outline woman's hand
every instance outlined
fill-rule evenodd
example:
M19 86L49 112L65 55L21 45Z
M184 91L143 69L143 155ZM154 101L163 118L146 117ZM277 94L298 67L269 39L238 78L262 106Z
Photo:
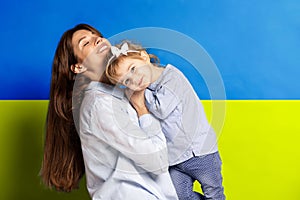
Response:
M145 114L148 114L149 112L146 106L145 102L145 98L144 93L145 95L145 90L138 91L134 91L127 88L125 91L126 96L129 100L131 104L135 109L139 117Z

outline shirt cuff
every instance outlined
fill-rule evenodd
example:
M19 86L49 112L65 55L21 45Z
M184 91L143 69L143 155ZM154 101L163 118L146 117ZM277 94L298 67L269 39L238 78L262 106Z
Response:
M155 135L163 135L162 132L159 120L155 118L152 114L145 114L139 117L139 124L142 130L146 132L147 133L149 137L151 137Z
M153 120L153 116L150 114L145 114L139 117L139 124L142 129L150 126Z

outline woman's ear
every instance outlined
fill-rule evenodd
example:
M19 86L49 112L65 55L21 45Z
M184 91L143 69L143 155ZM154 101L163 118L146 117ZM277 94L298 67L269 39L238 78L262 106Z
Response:
M148 53L145 51L141 51L141 56L145 61L150 62L150 58Z
M71 71L72 71L77 74L79 73L83 73L84 72L88 69L81 64L78 63L70 66Z

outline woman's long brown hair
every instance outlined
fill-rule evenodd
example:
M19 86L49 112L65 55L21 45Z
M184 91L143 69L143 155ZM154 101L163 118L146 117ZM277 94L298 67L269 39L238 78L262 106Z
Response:
M78 188L80 180L84 174L85 171L80 139L75 126L73 114L74 109L79 109L80 99L82 98L82 94L76 94L78 97L74 108L74 101L72 107L72 98L73 88L75 81L75 75L70 69L71 65L78 63L72 44L72 38L74 33L79 30L88 30L102 37L102 34L94 28L86 24L79 24L71 29L66 31L62 36L58 44L54 57L52 67L52 76L50 90L50 96L46 124L46 133L44 145L44 155L40 175L45 185L51 188L54 188L59 191L69 192L74 189Z

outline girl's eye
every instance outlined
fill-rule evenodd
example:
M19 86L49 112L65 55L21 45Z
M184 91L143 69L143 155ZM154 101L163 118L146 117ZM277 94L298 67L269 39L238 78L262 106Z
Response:
M125 85L128 85L129 83L129 79L126 79L124 82Z
M134 66L130 69L130 70L132 74L135 70L135 66Z

